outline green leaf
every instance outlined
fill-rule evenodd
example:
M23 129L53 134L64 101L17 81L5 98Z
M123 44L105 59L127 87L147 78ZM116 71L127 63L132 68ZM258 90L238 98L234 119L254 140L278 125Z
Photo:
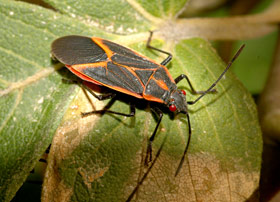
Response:
M147 169L143 162L146 155L147 140L154 130L158 119L151 111L148 103L140 99L131 100L136 106L136 117L130 118L109 114L101 116L90 116L82 118L80 113L103 108L109 101L99 101L87 94L77 85L63 82L61 78L76 79L63 65L53 63L50 56L50 46L52 41L60 36L74 34L102 37L126 45L159 62L166 56L147 49L145 45L149 28L160 28L167 18L175 18L185 3L185 1L162 1L160 14L156 11L157 0L149 3L142 1L110 1L100 4L101 1L94 1L89 5L86 1L78 3L73 1L47 1L59 12L20 2L0 0L0 48L0 138L0 201L10 201L18 190L50 143L52 144L43 186L42 201L123 201L127 199ZM216 87L219 93L207 95L196 104L188 106L193 133L187 158L178 176L174 175L184 150L188 136L187 120L184 114L174 115L165 113L153 145L154 157L166 137L162 152L148 176L137 192L137 199L143 201L160 201L204 200L209 197L215 200L247 200L258 186L261 158L261 135L254 103L250 95L233 74L229 71ZM226 66L217 55L208 42L200 38L192 38L175 41L167 34L163 42L159 36L164 34L159 31L155 35L152 45L172 53L174 58L168 67L173 78L183 73L188 75L196 90L206 90L218 77ZM125 99L114 102L111 110L129 114L129 102ZM186 81L181 81L177 87L188 90L187 100L194 100L197 96L189 93L189 87ZM127 35L117 35L123 32Z
M187 4L188 0L169 0L157 1L141 0L137 0L137 1L140 5L138 6L141 6L148 12L154 16L162 18L168 18L173 17L179 14L180 12L184 7ZM132 2L134 1L129 1Z
M149 29L149 22L138 12L126 1L121 0L121 1L110 0L102 1L97 0L89 1L69 1L49 0L45 1L66 15L75 18L79 19L83 22L94 27L103 29L109 32L113 32L122 34L125 33L133 33L143 31Z

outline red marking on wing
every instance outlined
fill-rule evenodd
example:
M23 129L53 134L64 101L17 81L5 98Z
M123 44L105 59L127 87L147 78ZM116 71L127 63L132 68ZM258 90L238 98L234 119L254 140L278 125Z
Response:
M162 100L159 98L155 97L151 95L143 94L143 98L149 101L157 102L160 103L164 103L163 100Z
M156 82L159 87L163 89L168 91L169 89L165 82L162 80L156 80L153 76L152 79Z
M80 71L81 69L86 68L85 64L81 64L83 65L75 65L71 66L67 65L66 66L69 70L80 78L86 81L96 84L100 85L105 86L112 89L129 95L139 98L143 99L143 96L136 93L132 92L128 90L117 86L113 86L107 85L98 81L95 80L88 76L84 74ZM86 64L91 66L89 68L101 67L96 65L98 63L95 63L91 64ZM99 63L103 63L105 62L101 62Z

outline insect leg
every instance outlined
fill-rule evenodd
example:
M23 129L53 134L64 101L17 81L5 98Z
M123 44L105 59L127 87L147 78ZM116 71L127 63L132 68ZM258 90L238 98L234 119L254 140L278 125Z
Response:
M211 92L211 91L221 79L227 71L231 66L233 62L234 62L241 52L245 46L245 44L243 44L236 53L228 64L226 68L225 69L214 83L201 95L195 100L193 101L188 101L187 103L191 105L196 103L199 100L206 94L210 92Z
M96 98L100 101L112 98L113 98L117 95L114 93L110 93L99 95L98 95L91 90L91 88L84 84L82 84L84 88Z
M81 84L83 88L84 88L89 92L96 98L101 101L102 100L111 99L109 103L107 104L103 110L99 110L88 112L83 112L81 113L82 117L85 117L94 114L99 114L103 115L104 113L108 113L115 114L128 117L132 117L135 116L135 105L131 104L130 105L130 113L128 114L117 112L109 110L109 109L113 104L116 100L116 93L111 93L100 95L98 95L95 93L93 91L90 87L85 84L87 83L79 83L77 84Z
M159 108L155 107L153 109L155 113L159 116L159 119L157 123L156 127L153 132L152 136L149 138L147 146L147 151L145 159L145 165L149 165L147 164L152 161L152 143L155 137L157 131L162 119L163 115L163 113Z
M123 116L130 117L134 117L135 115L135 105L130 103L130 113L128 114L123 113L119 112L117 112L109 110L109 109L113 104L116 100L116 97L113 97L110 102L106 105L104 109L100 110L99 110L88 112L81 113L82 115L82 117L84 117L94 114L100 114L109 113Z
M166 135L159 149L156 154L155 158L152 162L150 166L144 174L140 181L139 180L136 186L129 196L127 200L126 201L126 202L130 202L133 198L136 193L139 189L139 188L142 184L148 175L155 164L158 158L159 157L163 147L166 141L167 137L167 135Z
M154 47L150 45L153 34L153 31L150 31L150 35L147 42L146 47L160 52L168 55L168 56L165 60L161 62L161 66L162 65L166 66L172 59L172 54L168 52L162 50Z
M180 82L181 80L186 79L190 87L193 94L203 94L206 92L204 91L196 91L192 85L188 77L186 76L188 75L182 74L176 78L174 79L176 80L174 80L176 84ZM211 89L212 90L208 92L214 93L212 92L216 92L216 89Z
M62 79L64 83L75 84L76 84L85 89L90 93L96 98L100 101L103 100L109 99L115 97L116 95L115 93L111 93L100 95L98 95L92 91L92 90L88 85L87 87L87 83L82 81L83 80L72 80L64 79L64 78Z

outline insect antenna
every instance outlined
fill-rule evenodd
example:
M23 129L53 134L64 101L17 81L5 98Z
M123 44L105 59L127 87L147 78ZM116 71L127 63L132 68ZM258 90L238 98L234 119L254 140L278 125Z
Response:
M243 44L236 53L220 76L218 78L207 90L203 92L203 94L199 96L196 100L192 101L189 101L186 103L191 105L194 104L199 100L205 95L211 91L221 79L225 74L229 68L230 68L232 64L240 54L241 52L245 46L245 44ZM181 169L185 159L186 154L188 150L189 145L191 138L191 133L192 135L190 120L188 112L183 113L186 114L188 123L189 133L188 139L184 152L176 171L175 176L176 177L179 173Z
M240 54L241 52L245 46L245 44L243 44L239 49L231 60L228 64L224 71L222 73L214 83L202 94L195 100L193 101L188 101L187 103L191 105L194 104L198 101L204 96L212 90L225 74L229 68L230 68L232 64Z
M191 138L191 133L192 135L190 120L188 112L185 113L187 117L188 126L188 130L189 134L186 146L182 157L175 173L175 178L178 175L181 169L185 159L186 153L187 153Z

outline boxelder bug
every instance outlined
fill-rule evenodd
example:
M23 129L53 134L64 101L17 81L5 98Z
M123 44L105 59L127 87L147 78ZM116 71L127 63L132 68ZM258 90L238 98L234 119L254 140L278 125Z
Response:
M238 56L244 47L244 44L234 56L225 69L214 83L205 91L195 91L187 75L183 74L173 79L165 66L172 60L172 55L169 53L151 46L150 44L153 32L150 36L147 42L147 47L168 55L160 64L130 49L107 40L95 37L90 38L82 36L74 36L76 35L62 37L57 39L53 42L51 47L53 56L62 63L73 73L84 81L100 85L113 89L115 93L103 95L97 95L92 92L94 96L101 100L115 97L116 91L130 95L140 99L144 99L151 102L161 103L167 106L171 112L182 113L186 115L188 123L188 140L186 144L185 149L175 174L176 177L182 166L191 138L191 126L188 111L188 105L192 105L196 103L207 93L215 91L214 87L228 70L232 63ZM163 116L163 112L159 108L154 106L153 109L158 115L159 119L155 128L148 142L146 161L151 161L152 147L151 145ZM201 95L193 101L186 101L186 92L177 88L177 83L184 79L186 79L193 93ZM103 113L107 112L121 115L131 117L135 115L135 106L130 104L130 114L126 114L118 112L111 111L107 109L91 112L83 113L84 116L95 113Z

